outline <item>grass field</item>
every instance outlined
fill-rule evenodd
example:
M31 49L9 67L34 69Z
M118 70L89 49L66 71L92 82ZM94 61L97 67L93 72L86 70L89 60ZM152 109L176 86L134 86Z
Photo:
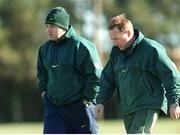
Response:
M11 123L1 124L0 122L0 134L37 134L41 134L42 132L42 123ZM154 130L154 134L180 134L180 120L176 121L173 121L169 119L159 119L156 125ZM99 129L99 133L102 134L125 134L124 126L122 120L105 120L107 121L102 120L100 121L98 121Z

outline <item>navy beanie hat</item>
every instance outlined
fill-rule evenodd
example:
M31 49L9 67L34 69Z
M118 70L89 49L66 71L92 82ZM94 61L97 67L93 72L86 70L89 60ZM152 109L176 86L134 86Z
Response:
M48 12L48 13L45 20L45 24L52 24L57 26L66 30L68 30L69 26L69 15L66 10L62 7L56 7L52 9Z

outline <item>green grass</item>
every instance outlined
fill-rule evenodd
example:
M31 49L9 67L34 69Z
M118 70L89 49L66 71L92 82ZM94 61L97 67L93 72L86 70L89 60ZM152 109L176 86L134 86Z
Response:
M1 124L0 122L0 134L10 134L14 133L19 134L40 134L42 133L42 129L43 125L42 123L11 123ZM124 128L123 121L121 120L100 120L102 121L98 121L99 128L99 132L102 134L124 134L126 133ZM159 119L156 125L153 133L158 134L176 134L180 133L180 120L174 121L173 121L169 119Z
M154 129L153 133L156 134L176 134L180 133L180 120L174 121L173 121L170 119L158 119L158 120L154 128ZM124 127L123 121L121 120L115 120L111 121L107 120L109 121L101 121L97 122L99 123L99 129L100 133L105 134L103 133L108 134L112 133L115 134L126 134Z
M0 134L10 134L14 133L19 134L38 134L42 133L42 123L7 123L5 124L0 124Z

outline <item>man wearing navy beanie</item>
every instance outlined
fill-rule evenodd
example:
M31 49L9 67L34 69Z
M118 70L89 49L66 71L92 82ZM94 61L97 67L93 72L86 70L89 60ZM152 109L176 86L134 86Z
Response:
M82 37L77 35L73 27L69 24L69 20L70 16L66 10L62 7L55 7L49 11L45 19L46 31L50 39L40 46L38 54L37 65L37 72L39 91L42 96L44 111L44 134L68 134L66 133L76 134L80 133L87 134L97 134L97 126L94 113L95 105L95 99L99 90L99 79L102 69L101 63L96 49L95 45L86 39Z

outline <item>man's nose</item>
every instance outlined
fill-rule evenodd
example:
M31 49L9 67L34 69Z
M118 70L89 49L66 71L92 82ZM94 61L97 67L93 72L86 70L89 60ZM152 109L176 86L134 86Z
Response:
M52 30L52 28L48 26L47 29L48 32L51 32Z

